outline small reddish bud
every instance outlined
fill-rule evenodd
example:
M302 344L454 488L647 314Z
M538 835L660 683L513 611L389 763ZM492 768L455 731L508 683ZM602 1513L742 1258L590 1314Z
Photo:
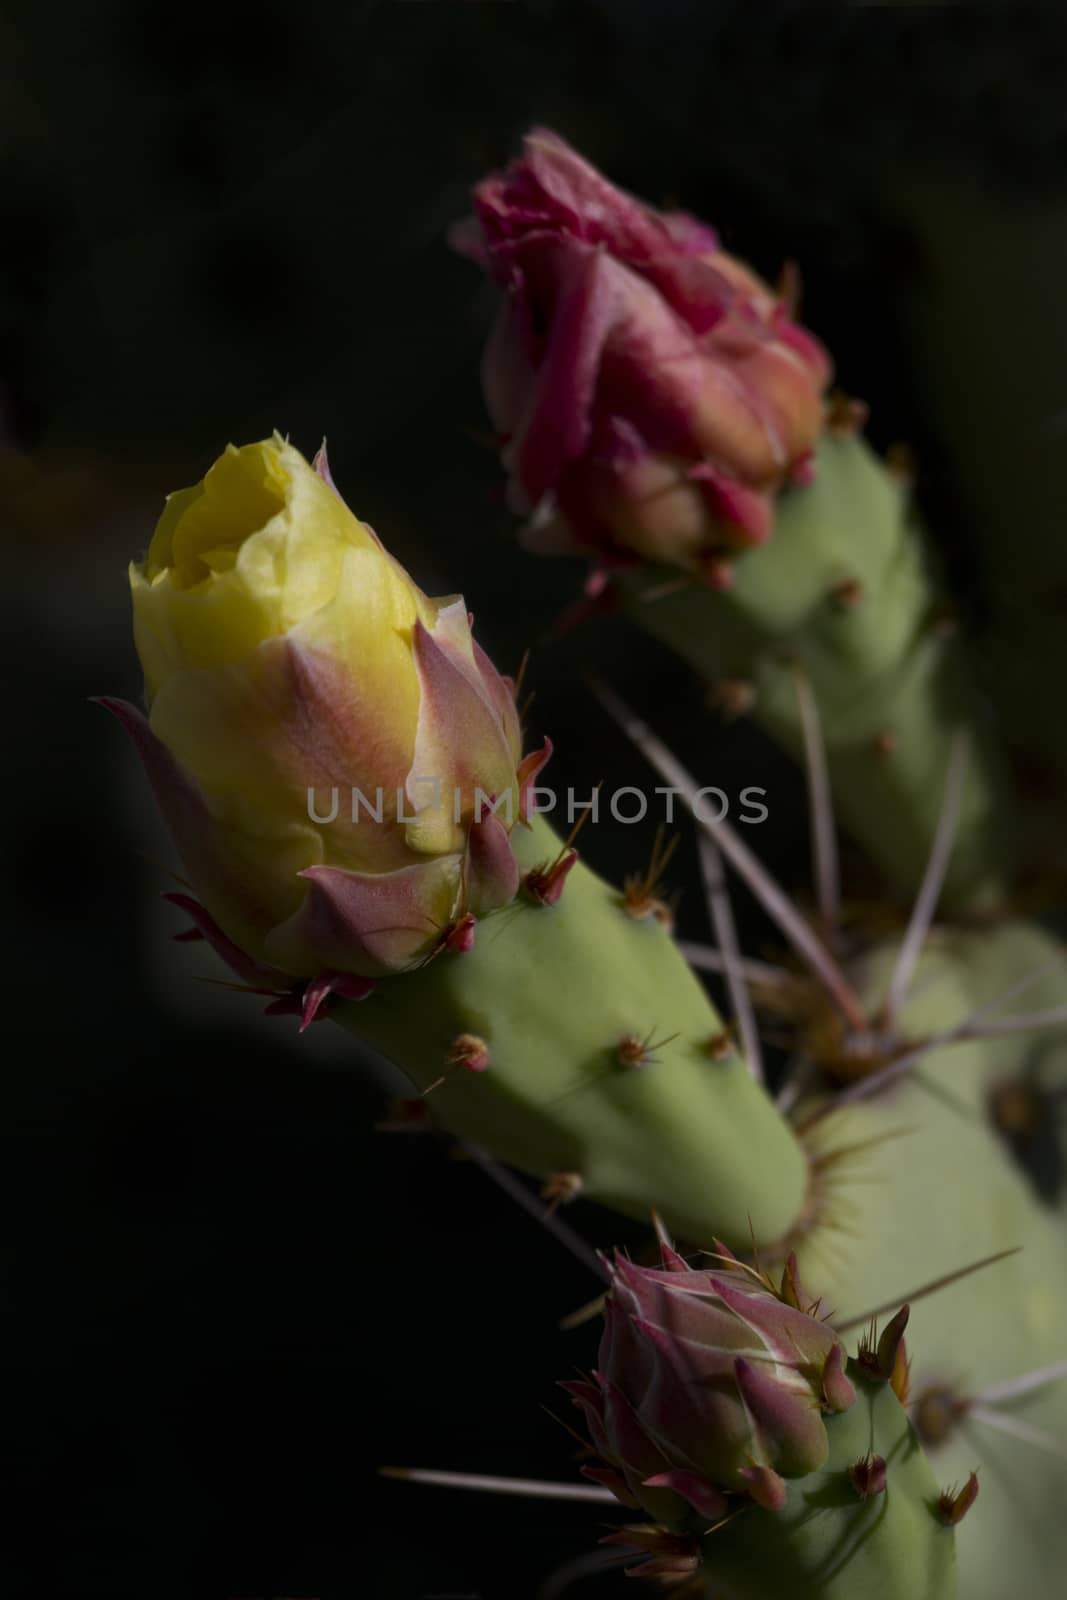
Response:
M462 916L447 929L442 940L443 946L449 950L458 953L467 953L473 948L475 941L476 918L470 912Z
M946 1525L953 1526L958 1525L968 1513L978 1497L979 1487L977 1474L972 1471L967 1482L962 1488L943 1491L937 1503L937 1512L940 1518Z
M537 902L546 906L556 905L562 895L568 874L578 860L578 851L571 849L561 854L554 863L529 870L522 883L528 895Z
M715 592L725 592L733 586L735 579L735 563L722 555L713 553L698 558L699 575L704 583Z
M473 1072L483 1072L489 1067L489 1046L484 1039L471 1033L461 1033L454 1040L448 1051L447 1062L450 1067L460 1067Z
M618 1043L616 1050L616 1055L620 1065L627 1067L639 1067L645 1065L650 1059L647 1041L641 1039L635 1035L625 1035Z
M678 1037L676 1033L655 1042L651 1032L642 1039L633 1034L624 1035L619 1041L615 1049L616 1057L620 1065L629 1068L641 1067L655 1063L659 1058L653 1053Z
M489 1049L486 1041L479 1036L468 1033L460 1033L453 1041L446 1055L446 1070L423 1091L423 1099L442 1085L454 1071L460 1069L478 1073L485 1071L489 1065Z
M876 758L883 762L888 761L894 753L897 745L897 737L891 730L884 730L875 736L871 742L871 749Z
M670 905L662 898L661 891L663 874L680 840L680 835L676 835L664 845L664 830L660 828L657 833L649 864L644 871L627 876L624 883L623 907L628 915L638 920L651 917L670 932L673 928L673 915Z
M841 580L831 588L830 595L834 604L843 610L853 610L864 600L865 590L862 581L857 578L852 577Z
M554 1172L549 1175L540 1192L542 1199L546 1201L549 1215L560 1206L569 1204L578 1197L583 1187L583 1178L578 1172Z
M848 1471L849 1477L858 1496L863 1499L883 1493L886 1487L887 1472L885 1460L880 1455L868 1454L850 1465Z
M861 1340L857 1360L868 1376L889 1382L893 1377L899 1352L910 1313L910 1306L905 1304L889 1322L875 1344L873 1333Z
M863 429L869 417L869 406L861 400L850 397L842 390L838 388L829 393L826 409L826 429L833 437L843 438L851 437Z
M917 1432L924 1445L935 1448L946 1441L954 1431L958 1420L966 1411L967 1403L942 1383L926 1387L918 1396L912 1412L913 1421Z
M754 682L744 679L721 679L708 692L707 703L711 709L718 712L726 721L733 721L750 713L756 704L757 692Z
M815 480L815 474L814 451L807 451L795 464L789 472L789 481L794 485L800 487L810 486Z
M705 1044L705 1049L712 1059L718 1061L727 1060L736 1054L736 1045L729 1030L725 1030L710 1037Z

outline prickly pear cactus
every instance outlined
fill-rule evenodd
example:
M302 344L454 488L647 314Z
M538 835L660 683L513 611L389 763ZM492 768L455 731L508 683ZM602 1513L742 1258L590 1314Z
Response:
M841 1231L816 1232L799 1252L803 1271L843 1322L920 1286L952 1278L958 1267L1002 1250L1015 1252L915 1303L908 1332L912 1419L941 1482L963 1481L977 1469L984 1497L960 1537L962 1594L982 1598L1010 1592L1019 1569L1032 1593L1055 1592L1065 1553L1056 1508L1067 1494L1067 1467L1061 1445L1067 1434L1067 1307L1067 1235L1062 1208L1040 1200L1029 1172L1012 1154L997 1112L1009 1094L1023 1100L1067 1085L1065 1057L1038 1081L1028 1066L1036 1038L1026 1031L960 1040L925 1052L915 1070L874 1096L845 1105L819 1125L822 1139L870 1154L842 1178L829 1210ZM901 1012L900 1031L910 1039L937 1039L953 1021L974 1017L995 995L1043 971L1046 976L1026 997L1035 1008L1062 1006L1067 970L1055 944L1029 924L944 935L919 965L913 997ZM875 998L884 995L895 951L868 956L861 979Z
M1066 1023L1067 967L1041 930L1005 919L1015 856L1004 758L899 468L881 464L858 437L863 408L832 396L822 432L810 428L810 403L829 378L784 296L772 317L757 281L734 268L704 224L640 206L568 152L533 135L519 162L475 191L476 255L508 297L483 371L516 507L529 517L524 539L541 553L585 552L595 562L589 602L621 590L629 615L712 679L725 711L748 711L810 767L820 925L817 937L723 830L704 824L791 940L808 973L772 1009L793 1014L797 1059L781 1103L804 1145L812 1174L805 1208L789 1234L807 1279L847 1321L896 1294L940 1284L917 1308L918 1419L924 1437L950 1468L980 1465L991 1488L963 1546L964 1594L986 1600L1024 1584L1038 1593L1055 1586L1066 1556L1053 1507L1067 1492L1060 1438L1064 1422L1063 1228L1049 1195L1056 1175L1025 1165L1063 1089L1061 1060L1034 1078L1035 1038ZM890 948L841 933L834 844L834 813L897 888L917 893L906 936ZM747 1594L766 1554L799 1594L808 1574L770 1535L754 1538L731 1581ZM661 775L687 792L696 787L651 732L615 704L616 714ZM841 1593L892 1592L891 1562L881 1559L882 1578L845 1573ZM580 302L569 287L592 246L603 259ZM932 926L937 907L968 910L970 929L953 934ZM1044 974L1045 1003L1021 1014L1016 1000ZM551 451L544 446L547 410L557 418ZM988 1255L986 1274L958 1274ZM1001 571L1011 542L996 539Z
M1019 916L1003 761L902 484L859 440L849 408L825 403L831 360L785 302L689 215L654 212L613 187L552 134L536 133L516 167L483 183L459 244L491 273L505 297L484 370L515 505L537 550L579 548L626 594L631 616L733 692L810 769L818 927L724 826L702 817L707 867L726 855L793 947L778 964L741 958L720 881L709 869L709 900L720 948L689 953L725 973L733 1016L723 1021L673 938L655 874L620 891L601 881L540 818L532 797L551 746L524 754L515 690L479 650L461 597L427 598L339 497L322 452L311 465L283 438L228 451L200 485L170 498L145 562L130 574L149 714L109 701L133 739L185 863L189 891L171 896L247 989L306 1026L327 1015L405 1070L439 1128L539 1182L549 1209L581 1195L675 1233L658 1270L615 1259L597 1374L571 1387L602 1464L588 1475L646 1521L618 1533L646 1575L685 1580L716 1600L989 1599L1056 1592L1066 1565L1067 1255L1053 1123L1067 1062L1067 963L1051 933ZM839 889L835 816L885 870L894 894L916 892L904 933L844 915ZM694 782L608 689L602 696L640 751L693 809ZM759 1012L792 1034L792 1057L770 1093L761 1084Z
M697 1239L717 1232L737 1246L750 1237L785 1238L805 1206L810 1174L803 1149L755 1080L656 913L609 887L579 861L571 865L560 897L549 904L537 884L567 854L543 819L515 840L526 886L512 907L485 922L473 949L460 958L440 960L336 1014L339 1020L404 1068L421 1090L433 1089L427 1101L441 1126L544 1181L569 1179L569 1188L643 1220L656 1208L678 1232ZM763 1176L752 1182L754 1162Z
M957 1593L954 1525L967 1509L951 1495L942 1497L898 1396L906 1307L850 1358L817 1302L808 1298L791 1255L779 1283L718 1247L704 1271L664 1244L661 1271L617 1260L605 1308L606 1325L594 1378L564 1385L586 1417L595 1450L606 1465L585 1470L629 1507L655 1519L615 1536L648 1557L636 1574L690 1570L706 1581L707 1593L735 1600L761 1600L782 1583L805 1600L829 1600L862 1594L925 1600L949 1600Z

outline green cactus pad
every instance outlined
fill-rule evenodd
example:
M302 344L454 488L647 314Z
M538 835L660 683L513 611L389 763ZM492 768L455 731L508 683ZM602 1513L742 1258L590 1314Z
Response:
M831 1451L823 1469L788 1483L788 1500L783 1510L772 1513L752 1504L704 1539L703 1556L708 1600L767 1600L778 1595L794 1600L952 1600L957 1593L955 1535L937 1515L939 1487L901 1404L888 1383L870 1380L853 1361L847 1370L858 1394L853 1408L826 1421ZM850 1478L848 1468L871 1453L886 1462L886 1486L883 1492L861 1499Z
M479 924L474 949L466 954L444 953L417 972L383 982L368 1000L337 1012L342 1023L404 1069L422 1090L441 1077L452 1041L467 1033L486 1043L490 1062L485 1071L452 1070L427 1100L441 1126L533 1176L579 1174L582 1194L645 1221L655 1208L682 1237L748 1242L751 1227L761 1239L779 1239L793 1226L804 1204L809 1176L804 1152L734 1050L717 1060L707 1048L724 1026L666 931L652 917L637 921L624 910L621 896L579 862L555 907L521 900ZM525 870L557 857L560 842L541 818L514 838ZM622 1065L616 1051L625 1037L649 1041L651 1060L642 1065Z
M989 1118L988 1093L993 1084L1022 1077L1037 1056L1050 1089L1067 1082L1067 1033L1039 1036L1021 1034L941 1048L923 1059L916 1074L875 1098L852 1105L820 1125L826 1147L846 1148L893 1136L861 1156L829 1199L826 1220L798 1250L805 1282L840 1319L853 1317L999 1251L1021 1246L1021 1251L914 1303L907 1334L914 1396L933 1383L970 1395L1067 1358L1067 1241L1062 1202L1043 1201ZM1007 1594L1057 1594L1067 1565L1067 1461L1062 1454L972 1419L957 1427L929 1457L942 1485L965 1481L972 1468L979 1471L982 1497L960 1533L961 1591L966 1600L1002 1600ZM923 957L902 1023L913 1038L933 1035L963 1019L1020 979L1053 961L1045 979L1005 1009L1030 1011L1063 1004L1067 986L1067 962L1056 963L1057 945L1034 925L1021 924L942 936ZM1061 1441L1067 1440L1067 1381L1060 1381L1011 1403L1006 1415ZM895 951L885 949L869 961L862 988L872 1001L883 993Z
M640 595L656 590L647 573L629 581L628 614L707 676L749 680L757 692L752 715L794 755L803 748L793 663L803 666L816 696L840 820L902 889L913 888L921 877L938 817L949 736L961 726L973 737L972 757L946 893L959 901L994 888L1004 869L1003 821L1006 786L986 731L984 709L970 690L961 641L937 622L938 595L905 490L859 438L827 436L818 448L814 482L782 494L771 541L737 559L733 587L719 594L695 584L645 601Z

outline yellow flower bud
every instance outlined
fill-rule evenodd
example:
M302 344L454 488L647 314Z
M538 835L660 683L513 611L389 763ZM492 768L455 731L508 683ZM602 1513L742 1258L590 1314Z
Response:
M144 563L130 566L135 640L144 671L150 726L131 707L114 706L134 736L203 908L198 924L245 976L317 979L328 973L373 975L401 969L445 944L455 925L512 899L518 875L508 839L539 756L523 762L512 689L474 643L463 598L429 599L338 495L322 451L313 465L277 434L272 440L226 450L199 485L169 496Z

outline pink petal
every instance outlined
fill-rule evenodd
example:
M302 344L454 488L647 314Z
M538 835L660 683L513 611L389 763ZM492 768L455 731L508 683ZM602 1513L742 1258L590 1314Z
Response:
M152 730L146 717L130 703L110 697L100 697L97 702L117 717L134 744L152 788L157 805L196 891L214 905L232 908L238 921L251 930L268 928L274 919L269 908L258 896L253 885L237 879L222 848L217 824L198 786Z
M267 935L266 951L288 970L343 972L372 976L405 968L434 945L451 920L459 900L459 859L447 856L382 874L363 874L327 866L313 866L299 875L308 882L308 891L298 912Z
M828 1441L825 1427L817 1410L751 1362L739 1357L734 1364L735 1381L757 1432L758 1441L783 1472L791 1476L809 1473L822 1465L828 1453Z
M516 764L521 754L521 732L517 707L515 701L513 682L499 674L486 653L472 636L471 643L475 663L481 678L486 697L495 710Z
M701 462L691 468L688 475L702 484L710 513L716 521L729 523L741 535L745 543L755 545L763 544L770 537L773 521L773 501L769 492L751 488L732 475L709 462Z
M420 705L414 754L406 788L415 807L425 798L415 779L437 778L442 787L439 823L442 838L446 836L453 818L453 789L460 791L462 816L468 819L473 809L476 788L488 795L502 795L515 783L515 768L506 733L481 681L476 686L468 666L459 664L453 655L417 620L413 634L416 664L420 683Z
M310 982L304 992L301 1014L301 1034L315 1020L324 1004L334 995L354 1001L364 1000L372 991L375 986L370 980L350 974L332 973L321 975Z
M600 251L576 244L552 247L555 283L555 303L546 347L529 400L525 421L514 446L516 474L533 506L556 482L565 463L581 455L590 440L592 406L605 344L619 313L611 265Z
M287 975L279 969L258 961L229 939L215 920L201 903L185 893L167 892L162 897L186 912L193 921L195 934L209 942L219 956L245 982L265 991L285 989L291 981ZM186 939L188 934L175 937Z
M725 1494L700 1474L686 1469L675 1469L644 1479L645 1487L669 1489L683 1497L700 1515L711 1521L719 1521L728 1511L728 1501Z
M518 893L520 878L519 868L512 849L508 833L497 816L485 808L480 821L473 822L469 831L466 869L467 903L470 910L479 916L509 904Z
M554 747L550 739L546 737L540 750L528 753L519 764L516 773L519 791L519 818L525 822L527 818L527 807L531 788L535 785L537 778L552 756Z

